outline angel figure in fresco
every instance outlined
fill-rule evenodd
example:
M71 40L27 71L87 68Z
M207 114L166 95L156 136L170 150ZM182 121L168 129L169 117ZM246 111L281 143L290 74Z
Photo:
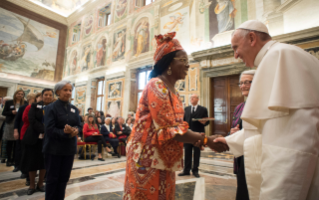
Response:
M84 49L84 53L82 58L81 59L81 63L82 71L85 71L89 69L90 61L91 61L90 54L91 56L90 51L91 51L90 47L85 47Z
M113 83L115 84L111 85L109 94L109 98L113 98L120 97L121 92L120 91L120 85L117 83Z
M127 0L118 0L118 2L116 8L117 16L121 17L124 13L126 9L127 4Z
M163 29L167 29L167 33L175 31L176 32L178 32L180 28L178 27L183 24L184 15L179 12L178 11L175 15L171 16L170 15L170 19L171 21L166 23L163 27Z
M125 37L123 36L126 34L122 33L125 31L120 31L117 35L117 36L114 47L113 54L113 59L116 60L119 58L124 55L125 49L125 40L124 42Z
M217 4L214 10L216 15L217 15L218 27L218 32L221 33L230 30L232 30L234 26L234 18L236 14L237 10L235 8L234 4L235 4L234 0L217 0Z
M135 38L136 44L137 42L136 48L136 52L135 57L138 57L140 54L145 52L148 51L149 32L149 23L145 20L139 25L136 31Z
M105 65L106 57L106 44L107 42L105 38L102 38L97 45L97 55L96 53L97 66L103 66Z

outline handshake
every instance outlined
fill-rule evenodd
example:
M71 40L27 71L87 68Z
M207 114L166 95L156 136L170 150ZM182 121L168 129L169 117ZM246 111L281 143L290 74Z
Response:
M224 152L229 150L229 148L224 137L220 135L212 135L207 137L207 142L205 146L205 147L207 146L213 150L214 152L218 152L219 153ZM202 150L204 149L203 146L204 148L203 142L200 140L196 142L193 145L198 147ZM205 136L205 133L199 133L203 136Z

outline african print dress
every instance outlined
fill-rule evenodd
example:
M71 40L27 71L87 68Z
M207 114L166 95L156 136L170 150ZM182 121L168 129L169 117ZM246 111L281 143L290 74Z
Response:
M169 91L162 80L158 78L152 78L149 82L144 90L140 100L136 116L136 120L128 143L126 148L127 152L127 162L123 200L145 200L149 199L154 200L172 200L175 196L175 171L183 170L183 143L177 141L173 139L176 134L184 135L188 128L188 123L183 121L184 113L183 105L178 95Z

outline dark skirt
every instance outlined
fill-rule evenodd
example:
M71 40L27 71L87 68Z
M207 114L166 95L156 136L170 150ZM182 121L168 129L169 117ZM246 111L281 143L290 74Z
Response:
M238 164L237 179L237 189L236 200L249 200L249 195L246 181L245 172L244 156L241 156L236 159Z
M22 145L22 156L20 165L21 169L21 171L26 172L35 171L45 169L44 162L44 156L42 152L43 142L43 140L42 139L38 139L37 143L33 145Z

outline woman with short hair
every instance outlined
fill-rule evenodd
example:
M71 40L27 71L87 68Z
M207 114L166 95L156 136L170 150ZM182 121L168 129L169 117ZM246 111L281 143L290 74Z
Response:
M64 199L66 187L70 177L77 146L77 135L79 131L78 129L81 125L78 109L73 105L70 102L72 95L73 85L68 81L63 80L57 83L54 88L54 92L59 97L56 101L45 107L44 112L44 122L45 128L43 146L44 159L46 172L46 179L45 200L57 200Z
M28 195L32 195L35 191L45 192L43 184L44 178L46 172L44 164L44 157L42 152L44 132L44 123L43 125L44 120L43 118L44 108L50 104L53 100L53 89L44 89L42 92L42 101L37 102L32 104L27 107L23 115L24 121L29 120L29 125L23 137L22 142L24 146L23 156L21 162L21 170L29 173L30 186L27 192ZM39 180L36 186L35 181L36 174L39 169Z
M249 200L248 190L246 180L245 173L244 158L245 157L241 156L239 157L234 159L234 174L236 174L237 178L237 187L236 200ZM250 70L246 71L243 71L240 76L239 83L239 87L243 96L246 98L248 97L252 81L256 70ZM242 129L242 122L241 118L240 118L244 109L245 103L246 102L241 102L235 109L233 116L232 126L231 127L230 134L236 134L236 132Z
M6 101L2 114L2 115L6 116L4 131L3 139L7 141L7 145L6 150L8 159L7 162L6 166L10 166L14 165L14 161L15 153L14 144L16 139L14 137L14 124L17 112L18 112L20 106L27 104L28 103L24 101L24 98L25 94L23 90L20 89L15 92L13 96L13 100Z

